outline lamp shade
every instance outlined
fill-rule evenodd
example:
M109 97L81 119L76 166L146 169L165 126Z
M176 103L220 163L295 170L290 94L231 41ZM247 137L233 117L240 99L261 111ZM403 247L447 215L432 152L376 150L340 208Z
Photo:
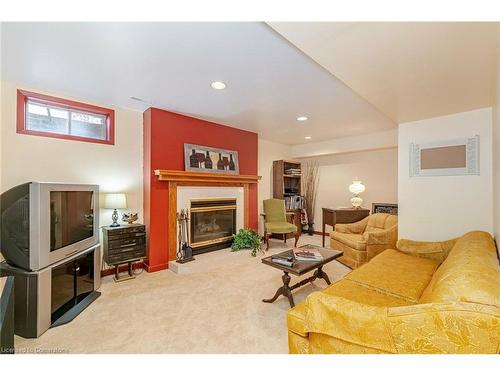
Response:
M104 204L104 208L111 209L120 209L127 208L126 195L123 193L109 193L105 195Z
M365 186L359 180L355 180L350 186L349 184L349 191L353 194L357 195L365 191Z

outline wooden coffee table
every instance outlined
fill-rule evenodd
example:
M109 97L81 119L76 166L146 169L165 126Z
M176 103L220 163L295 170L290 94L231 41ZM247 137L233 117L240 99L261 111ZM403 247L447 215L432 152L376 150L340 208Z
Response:
M343 252L316 246L322 255L324 260L318 261L296 261L292 267L289 267L278 263L272 262L272 256L269 256L262 259L262 263L281 270L284 274L282 277L283 285L279 288L271 299L264 299L261 301L268 303L272 303L281 295L288 298L291 307L293 308L295 305L292 294L292 290L311 282L318 278L323 279L329 286L331 283L327 274L322 269L323 265L328 263L343 255ZM316 270L312 276L297 283L292 286L289 285L291 278L289 274L290 273L297 276L301 276L313 270ZM290 249L275 255L286 256L293 255L293 251ZM312 246L310 245L302 245L305 246Z

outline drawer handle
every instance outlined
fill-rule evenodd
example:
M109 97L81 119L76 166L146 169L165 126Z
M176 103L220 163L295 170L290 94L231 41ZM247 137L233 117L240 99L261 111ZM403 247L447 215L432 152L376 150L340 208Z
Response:
M121 248L134 246L137 244L134 242L130 243L129 243L122 245L118 246Z

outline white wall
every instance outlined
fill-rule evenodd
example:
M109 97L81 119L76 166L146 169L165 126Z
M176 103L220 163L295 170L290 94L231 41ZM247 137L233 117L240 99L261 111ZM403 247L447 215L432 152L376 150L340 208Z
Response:
M458 236L470 230L484 230L492 233L493 224L492 155L492 108L477 110L412 122L399 124L399 174L398 192L399 210L399 237L420 240L443 240ZM459 176L409 177L409 146L411 142L419 143L469 137L480 135L480 176Z
M258 138L258 175L262 177L258 185L258 199L259 221L259 231L263 234L263 222L260 214L263 210L263 200L272 198L273 194L273 187L272 183L273 171L273 160L289 159L290 146L285 145Z
M321 231L322 219L322 208L328 208L351 207L350 199L354 196L349 192L348 187L356 177L362 181L366 188L365 192L360 195L363 199L363 207L371 209L372 203L397 203L398 165L397 161L398 153L397 148L357 152L325 156L315 158L301 159L302 162L317 160L319 164L319 183L314 222L316 231ZM332 227L326 227L328 233Z
M14 83L2 81L1 114L2 120L1 133L1 190L4 191L16 185L29 181L39 181L99 184L101 192L127 192L128 211L138 212L142 222L142 158L142 113L123 109L115 108L115 146L26 135L16 133L16 90L19 88L61 97L55 93L47 93L32 87L19 87ZM107 225L111 223L111 210L101 209L100 225ZM83 99L75 98L67 98L79 101L88 102ZM109 107L105 104L89 103Z

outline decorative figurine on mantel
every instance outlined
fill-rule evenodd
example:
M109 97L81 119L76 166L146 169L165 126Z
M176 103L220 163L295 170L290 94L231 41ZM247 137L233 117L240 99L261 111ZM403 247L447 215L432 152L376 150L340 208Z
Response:
M185 263L196 259L192 255L192 249L189 245L189 211L187 210L181 209L180 213L177 213L178 230L178 247L176 255L178 263Z

